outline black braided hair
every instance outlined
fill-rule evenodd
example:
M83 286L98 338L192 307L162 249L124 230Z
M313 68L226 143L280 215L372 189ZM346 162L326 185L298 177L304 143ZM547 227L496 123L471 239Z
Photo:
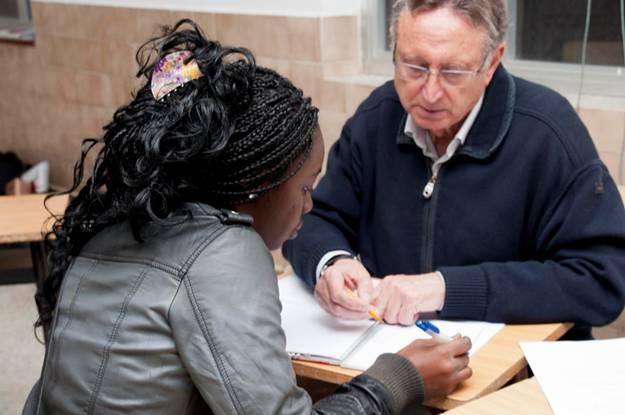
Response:
M199 201L221 208L232 208L280 185L296 174L311 151L318 111L307 97L288 80L272 70L256 66L254 56L245 48L221 46L218 42L207 40L199 27L191 20L183 19L171 27L163 27L161 35L149 40L139 48L136 58L140 68L136 76L145 78L145 83L134 95L130 103L117 109L111 122L105 126L103 139L90 138L83 141L80 157L74 168L73 186L63 194L78 192L46 238L49 249L50 272L44 283L43 292L36 294L41 316L35 325L48 330L57 301L60 286L67 268L92 236L104 228L128 220L137 240L141 241L141 231L146 224L164 219L186 202ZM150 90L151 75L156 63L164 56L178 50L190 51L203 76L185 84L158 101ZM90 177L83 183L87 157L99 147Z

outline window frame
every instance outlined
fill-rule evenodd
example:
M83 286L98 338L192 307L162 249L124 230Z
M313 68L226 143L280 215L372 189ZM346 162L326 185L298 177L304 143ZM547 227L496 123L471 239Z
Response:
M0 16L0 41L4 40L7 41L31 43L34 42L34 35L32 23L32 0L15 0L17 4L18 13L17 17Z

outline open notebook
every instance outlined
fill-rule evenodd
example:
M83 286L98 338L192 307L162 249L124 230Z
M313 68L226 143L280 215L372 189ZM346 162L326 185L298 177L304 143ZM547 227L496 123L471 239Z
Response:
M354 321L338 319L324 311L318 304L309 288L297 276L288 276L279 280L280 297L282 304L282 326L286 334L287 350L293 359L322 362L365 371L372 364L380 354L398 351L415 339L426 339L430 336L415 326L404 326L380 324L371 320ZM471 338L473 346L471 351L472 355L503 327L503 324L476 322L466 322L431 320L442 332L449 336L460 333Z

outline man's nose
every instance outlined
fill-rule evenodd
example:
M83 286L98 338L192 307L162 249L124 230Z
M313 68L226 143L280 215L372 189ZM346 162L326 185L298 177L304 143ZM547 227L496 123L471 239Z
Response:
M429 73L422 87L422 95L426 102L433 103L437 101L443 94L443 91L440 85L439 78L438 74Z

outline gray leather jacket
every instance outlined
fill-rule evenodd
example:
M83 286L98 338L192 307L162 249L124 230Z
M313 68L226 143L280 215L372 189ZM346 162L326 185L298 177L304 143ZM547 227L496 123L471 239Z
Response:
M423 386L419 374L408 361L397 355L385 355L368 371L313 407L309 395L297 386L289 357L285 350L285 337L280 325L281 308L272 257L258 234L253 230L249 216L214 209L205 205L191 204L161 225L152 225L143 232L144 242L135 241L127 223L111 227L94 236L68 270L64 279L41 378L28 399L23 413L52 414L179 414L204 413L229 414L384 413L400 412L406 404L423 399Z

